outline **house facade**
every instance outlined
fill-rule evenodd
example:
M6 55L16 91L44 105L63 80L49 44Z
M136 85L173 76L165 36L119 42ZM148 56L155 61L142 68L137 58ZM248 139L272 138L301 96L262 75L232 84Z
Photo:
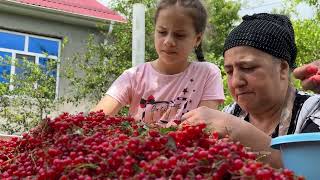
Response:
M27 60L44 67L48 64L48 60L61 60L53 73L56 79L56 94L59 98L68 92L68 81L60 77L60 73L67 62L68 58L72 58L75 54L80 54L86 51L86 45L89 34L95 34L95 42L104 42L104 37L100 35L96 25L100 23L107 23L110 29L114 22L124 22L123 17L101 4L95 0L0 0L0 57L4 58L11 57L15 59L19 59L26 58ZM12 65L0 66L0 74L18 74L22 71ZM9 83L5 78L0 78L0 83ZM68 40L62 49L63 41Z

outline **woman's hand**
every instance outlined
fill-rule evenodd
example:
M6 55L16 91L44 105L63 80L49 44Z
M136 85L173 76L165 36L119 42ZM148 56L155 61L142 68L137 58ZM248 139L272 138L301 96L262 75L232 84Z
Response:
M192 125L201 124L203 123L207 125L207 129L208 128L219 133L220 137L221 136L229 135L231 138L234 127L237 123L238 119L235 119L236 117L232 115L213 109L203 106L202 106L187 113L182 116L183 123L181 124L188 124ZM239 120L239 125L241 121L242 120Z
M271 164L272 167L278 168L282 167L282 164L280 151L270 148L271 137L270 137L262 131L256 128L256 127L249 123L232 115L216 110L205 107L200 107L185 114L182 118L186 120L181 124L189 124L193 125L201 123L206 123L207 127L219 133L220 136L224 137L225 135L229 135L230 138L235 141L239 141L243 145L246 147L250 147L253 152L270 152L270 155L266 157L261 159L263 162Z
M304 90L310 90L316 93L320 93L320 60L317 60L313 62L302 66L297 68L293 71L293 74L296 78L301 80L301 84Z

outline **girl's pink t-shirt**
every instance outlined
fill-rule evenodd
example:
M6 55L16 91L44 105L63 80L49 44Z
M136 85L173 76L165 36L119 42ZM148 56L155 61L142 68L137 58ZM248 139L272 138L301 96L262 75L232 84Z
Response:
M207 62L192 62L184 72L172 75L167 75L157 72L152 66L150 62L148 62L138 66L128 69L115 81L109 89L106 94L114 98L124 106L129 104L129 115L133 117L137 120L141 120L147 123L159 123L160 125L164 125L170 122L181 118L182 115L187 112L198 107L200 102L204 100L216 100L223 101L225 97L223 89L223 84L219 68L214 64Z

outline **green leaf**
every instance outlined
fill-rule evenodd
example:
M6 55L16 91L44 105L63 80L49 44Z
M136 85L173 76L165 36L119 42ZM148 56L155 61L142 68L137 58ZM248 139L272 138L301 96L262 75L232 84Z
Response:
M179 128L175 127L171 126L172 127L164 128L160 128L159 130L160 134L166 134L172 131L175 131Z

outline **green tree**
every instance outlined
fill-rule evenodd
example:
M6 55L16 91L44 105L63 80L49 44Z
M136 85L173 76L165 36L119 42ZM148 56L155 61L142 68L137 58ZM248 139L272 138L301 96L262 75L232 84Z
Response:
M56 86L56 80L52 73L57 68L57 61L48 59L47 68L44 68L31 62L25 58L21 59L12 59L11 57L1 58L0 56L0 66L14 65L16 69L21 69L21 73L14 75L2 75L7 81L7 83L0 83L0 132L11 134L19 134L27 131L37 124L54 109L55 106L58 102L55 92Z
M320 48L319 50L320 44L320 21L319 21L315 19L308 19L306 20L298 20L293 22L296 38L296 42L298 51L297 60L297 66L301 66L302 65L314 61L312 60L320 59Z
M204 48L205 52L209 53L213 53L215 57L219 57L222 55L224 42L228 34L235 24L239 19L238 13L240 9L241 5L240 3L231 1L221 0L206 0L206 3L209 16L208 21L208 26L206 35L204 40Z

